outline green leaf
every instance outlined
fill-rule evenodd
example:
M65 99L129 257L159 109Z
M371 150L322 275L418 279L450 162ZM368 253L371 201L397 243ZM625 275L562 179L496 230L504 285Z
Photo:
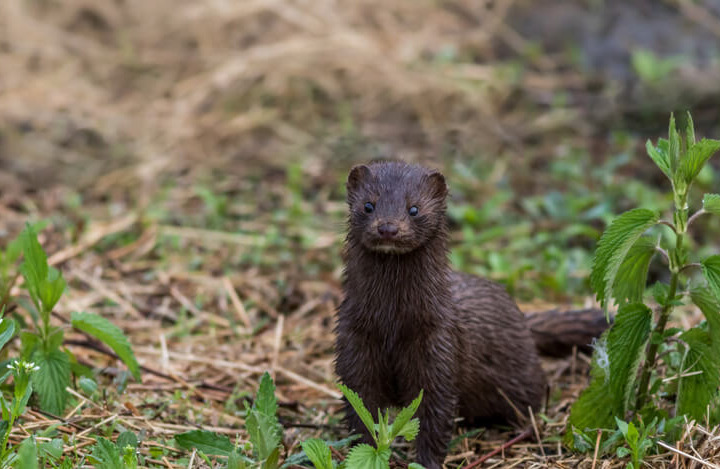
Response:
M714 346L720 345L720 300L706 287L697 287L691 290L691 298L693 302L701 311L707 320L708 326L708 331L711 342Z
M131 431L124 431L119 435L117 439L116 444L118 448L122 449L128 446L135 448L137 448L139 443L137 437L135 433Z
M101 437L97 441L93 448L92 457L95 460L97 469L125 469L119 449L114 443L105 438Z
M20 269L27 283L27 289L37 304L40 300L40 288L47 278L48 272L47 256L37 239L37 234L31 225L27 224L25 230L20 234L24 260Z
M15 323L12 319L8 318L2 318L0 321L0 349L5 346L10 339L14 336L15 330Z
M119 447L123 453L123 457L124 469L137 469L138 465L137 451L134 447L128 446L123 447Z
M709 257L703 261L701 267L706 280L710 289L718 300L720 297L720 255L715 255Z
M648 237L640 237L630 249L618 270L613 286L612 295L619 304L639 302L642 301L647 281L648 270L650 262L656 251L656 245L654 240Z
M591 382L589 387L582 393L572 408L565 440L568 445L574 445L573 428L583 431L592 429L613 427L615 417L622 417L629 406L633 391L639 362L651 332L652 313L644 304L634 303L620 307L612 326L596 344L591 369Z
M46 351L42 349L37 349L33 356L33 361L40 369L34 372L31 379L36 392L39 396L40 400L40 406L43 410L59 416L64 411L66 404L68 395L66 388L70 383L70 365L68 355L57 349Z
M31 436L21 443L18 450L17 457L12 463L12 467L18 469L38 469L38 461L37 448L35 438Z
M200 430L191 431L179 434L174 437L176 444L180 447L187 450L196 449L206 454L211 455L228 456L235 448L227 436L208 431Z
M355 411L370 433L377 444L377 434L375 428L375 423L370 413L365 406L358 394L344 385L338 383L338 387Z
M253 446L253 454L257 460L263 460L268 458L271 454L280 444L282 437L278 422L276 417L263 414L253 409L248 412L246 419L246 428L248 432L250 440Z
M419 464L420 463L413 462L408 465L408 469L426 469L423 465Z
M302 442L302 447L305 454L308 458L312 462L316 469L333 469L331 452L330 448L325 441L315 438Z
M696 143L696 140L694 128L694 124L690 112L686 112L686 141L688 146L691 146Z
M367 444L360 444L351 449L345 461L345 469L388 469L391 452L389 448L379 451Z
M39 288L39 293L42 304L45 311L51 311L57 303L65 290L66 283L59 271L53 267L49 267L48 272L48 276Z
M653 146L651 141L647 139L646 148L648 154L662 172L672 181L672 173L670 167L670 163L668 155L668 141L663 139L659 139L657 148Z
M234 451L230 453L228 458L227 469L246 469L246 464L244 459L238 452Z
M615 417L615 419L617 427L625 438L627 438L628 432L628 423L623 420L622 420L617 417Z
M642 303L634 303L623 306L619 309L613 325L609 331L607 340L608 348L610 374L608 379L610 392L617 399L622 397L621 406L616 407L623 413L628 407L637 373L638 364L650 336L652 319L652 311Z
M679 134L677 131L674 116L675 115L671 114L668 133L668 140L669 144L668 149L668 154L671 173L675 175L677 171L680 158L680 153L682 145ZM674 177L671 179L675 180Z
M265 372L261 378L257 395L253 407L254 409L263 414L270 416L275 416L277 412L277 400L275 394L275 386L269 373Z
M703 139L689 147L685 156L682 160L680 166L680 174L688 186L696 178L710 157L712 157L720 148L720 140Z
M261 467L263 469L277 469L279 464L280 447L278 446L273 450L263 463Z
M71 322L73 327L97 338L110 347L126 365L136 381L140 382L141 378L140 369L128 340L121 330L111 322L103 317L95 314L90 313L72 312L71 317Z
M54 460L58 460L62 457L63 453L63 439L55 438L50 441L44 441L38 445L38 452L40 457L45 457L50 458Z
M703 198L703 208L706 212L717 215L720 215L720 194L705 194Z
M712 344L708 333L698 328L694 328L684 332L680 337L689 347L685 361L686 369L682 371L686 374L698 371L702 373L681 377L678 386L678 395L677 399L678 415L686 414L699 421L704 421L707 411L707 407L717 395L720 382L720 347L716 344Z
M645 209L635 209L624 213L615 219L601 237L595 255L590 280L591 285L603 307L606 311L612 295L612 291L618 271L629 251L645 231L657 223L659 219L659 214L653 211Z
M403 436L407 441L411 441L416 437L419 430L419 421L415 420L415 424L411 422L412 417L417 411L422 400L423 394L422 389L419 394L411 403L411 404L401 410L397 415L390 429L390 439L393 440L398 436Z
M81 376L78 380L78 385L87 396L92 396L97 390L98 385L96 381L90 378L84 377L86 376Z

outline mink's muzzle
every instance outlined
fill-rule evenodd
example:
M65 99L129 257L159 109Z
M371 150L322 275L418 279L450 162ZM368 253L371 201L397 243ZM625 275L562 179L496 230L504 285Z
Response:
M390 223L383 223L378 226L377 230L381 237L385 239L390 239L394 237L398 234L399 230L398 226L394 224Z

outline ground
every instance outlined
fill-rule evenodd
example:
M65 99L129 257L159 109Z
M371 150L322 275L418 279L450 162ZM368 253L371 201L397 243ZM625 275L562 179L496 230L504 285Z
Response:
M299 451L298 442L311 436L343 438L333 369L333 314L340 300L341 250L344 226L344 178L351 165L377 158L400 158L442 168L450 185L451 259L456 268L502 281L526 312L594 305L587 279L596 240L611 217L631 207L668 208L668 185L643 152L645 139L664 135L669 111L692 108L700 132L717 137L717 69L709 51L719 49L713 4L670 1L660 6L581 3L560 13L574 15L562 23L588 25L555 38L556 25L527 22L532 2L485 2L473 9L461 1L248 1L128 0L121 2L3 0L0 13L0 244L8 243L30 219L47 221L40 240L70 285L55 312L58 325L74 310L100 313L124 329L143 368L142 384L127 379L122 365L82 335L69 332L67 346L96 373L102 391L89 399L77 393L65 416L48 416L33 405L12 438L18 442L30 431L60 422L66 454L81 455L99 434L114 438L123 429L139 432L147 467L202 467L198 456L174 448L173 434L201 427L245 439L242 398L255 392L260 374L268 369L277 382L287 455ZM622 467L627 460L568 452L559 441L570 405L588 382L588 357L580 353L567 358L542 362L553 389L530 437L489 458L482 467ZM448 460L449 468L472 462L517 435L517 431L492 428L459 439ZM717 431L690 422L679 449L708 461L718 457ZM647 17L647 35L636 35L633 22L605 28L608 52L594 47L597 22L621 8L637 9L618 17ZM655 467L697 467L669 451L646 460ZM717 251L718 220L704 220L699 243ZM697 189L717 191L717 166L704 172ZM695 32L668 46L652 31L687 31ZM627 36L645 55L619 47ZM691 324L699 319L691 312L675 320Z

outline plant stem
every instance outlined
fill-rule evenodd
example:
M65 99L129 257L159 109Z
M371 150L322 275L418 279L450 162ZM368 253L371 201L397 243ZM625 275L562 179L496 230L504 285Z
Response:
M665 303L662 307L658 321L651 335L651 342L648 348L642 370L641 378L638 388L638 395L635 406L636 411L640 410L647 400L650 377L656 361L659 342L653 342L652 339L663 333L673 308L673 302L676 295L679 280L680 270L677 266L673 266L669 288ZM676 239L675 254L681 250L684 236L683 232L677 232Z

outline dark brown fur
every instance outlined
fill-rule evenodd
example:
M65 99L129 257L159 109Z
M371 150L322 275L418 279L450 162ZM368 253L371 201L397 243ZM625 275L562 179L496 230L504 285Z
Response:
M422 424L417 440L418 461L429 469L438 469L444 460L455 416L459 414L469 421L515 421L517 409L525 415L529 406L537 410L545 393L545 377L525 318L503 287L485 279L452 271L447 260L447 230L445 213L446 183L440 173L404 163L380 163L352 168L348 180L349 227L344 254L345 264L344 299L337 313L336 370L343 383L358 392L375 417L378 408L407 405L423 388L424 396L418 415ZM368 436L355 412L347 405L347 421L351 428ZM363 207L368 201L375 205L374 211L367 214ZM381 235L389 226L398 232L391 237ZM408 208L418 206L418 216L409 216Z

